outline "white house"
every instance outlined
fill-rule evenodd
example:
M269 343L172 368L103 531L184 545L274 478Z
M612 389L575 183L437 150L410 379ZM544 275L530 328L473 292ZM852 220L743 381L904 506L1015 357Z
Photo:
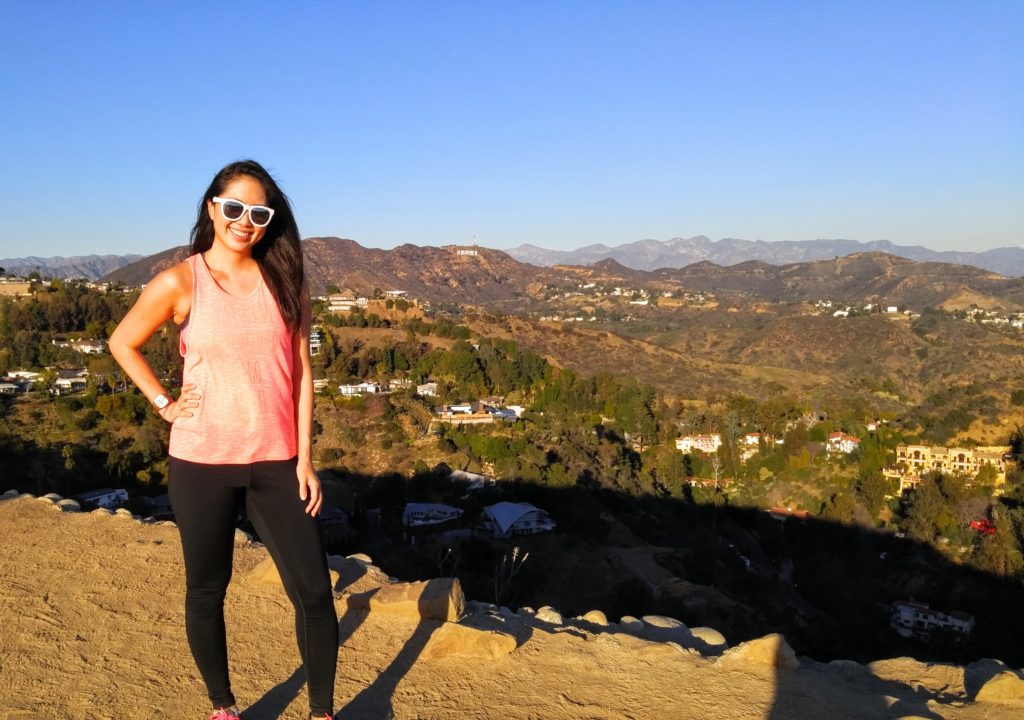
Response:
M449 505L433 503L407 503L403 511L402 524L407 527L412 527L443 523L462 516L463 510Z
M117 489L105 488L98 490L90 491L76 496L76 499L84 506L88 505L110 509L114 509L118 507L129 499L128 492L124 489Z
M486 487L492 487L496 485L496 478L481 474L460 470L452 470L449 474L450 479L469 483L466 491L471 492L483 489Z
M0 395L16 395L18 391L18 386L11 383L4 382L0 382Z
M416 394L425 397L436 397L438 393L438 386L437 382L428 382L423 384L417 385Z
M554 530L556 526L554 522L546 512L528 503L501 502L484 508L484 527L496 537L509 537L517 535L537 534Z
M949 630L964 635L970 635L973 630L975 623L974 617L966 613L955 611L947 613L932 609L927 604L907 601L896 601L890 607L890 624L901 636L925 635L934 630Z
M317 327L313 327L310 331L309 340L309 351L311 356L315 356L318 355L322 346L323 337L323 332L321 328Z
M717 433L693 435L682 436L676 440L676 447L680 452L687 453L697 450L707 453L714 453L721 447L722 443L721 435Z
M380 392L380 387L378 383L363 382L355 385L339 385L339 393L344 396L360 396L366 394L375 394Z
M327 310L333 313L348 312L367 307L368 303L367 298L361 297L357 298L353 296L339 293L329 295L327 299Z
M848 435L841 432L834 432L829 435L826 444L826 449L828 453L840 453L847 454L851 453L859 447L860 439L854 436Z

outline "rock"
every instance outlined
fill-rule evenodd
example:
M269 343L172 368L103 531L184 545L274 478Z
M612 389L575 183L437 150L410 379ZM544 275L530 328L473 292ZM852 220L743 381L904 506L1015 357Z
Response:
M620 634L613 636L620 647L639 657L650 658L678 657L687 653L678 643L670 643L647 640L626 634Z
M328 567L338 575L333 586L335 592L342 592L350 594L363 593L391 583L391 579L378 568L358 560L335 555L327 556Z
M530 607L520 607L516 612L517 615L531 617L536 615L536 611Z
M248 545L252 542L252 537L244 531L240 529L236 529L234 535L234 547L244 547Z
M58 494L54 493L49 493L42 496L41 497L46 499L54 503L57 503L64 498Z
M372 565L372 560L367 554L358 553L347 556L347 559L356 561L364 565Z
M114 515L118 517L127 518L132 518L133 516L131 512L125 508L119 508L114 511Z
M713 628L703 627L689 629L693 640L690 646L697 650L703 655L720 655L728 649L728 643L722 634Z
M536 619L541 621L555 625L561 625L563 621L562 615L554 608L550 606L544 606L538 610L535 616Z
M1000 703L1024 703L1024 681L1014 671L1006 671L996 675L986 682L977 693L975 702Z
M743 643L724 653L717 661L725 665L755 665L771 667L781 670L796 670L800 664L794 652L781 634L776 633Z
M647 615L642 618L643 626L639 630L639 636L645 639L660 642L675 642L684 647L689 647L693 645L692 635L687 627L680 621L670 617L654 615Z
M283 584L276 566L272 558L268 556L255 567L246 574L245 579L250 582L260 585L274 586L283 588Z
M346 605L350 609L380 612L414 618L426 618L454 622L464 614L465 601L460 582L454 578L442 578L419 582L390 584L370 591L346 596Z
M9 499L13 499L19 497L19 493L16 489L12 489L3 493L3 494L0 498L4 500Z
M519 616L509 608L502 606L498 610L500 617L510 620L519 618Z
M116 514L112 510L103 507L99 507L90 512L94 514L110 516Z
M605 613L599 610L591 610L579 618L579 619L597 626L606 626L609 624Z
M35 499L34 495L30 493L23 493L18 496L19 498L30 499Z
M626 615L620 619L620 624L625 631L635 633L640 631L644 628L644 623L636 617Z
M173 521L167 520L162 520L164 521L159 521L155 523L158 526L168 526L176 528L177 524Z
M75 500L71 499L63 499L55 503L63 512L81 512L81 505Z
M502 657L513 651L517 646L517 639L510 634L491 629L478 628L468 624L446 622L434 631L420 657L431 660L449 657L490 660Z

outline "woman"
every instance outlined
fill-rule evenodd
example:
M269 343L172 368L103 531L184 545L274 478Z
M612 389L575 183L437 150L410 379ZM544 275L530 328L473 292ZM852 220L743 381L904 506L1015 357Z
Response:
M311 718L331 717L338 646L338 627L327 567L315 518L322 505L321 487L311 461L313 394L308 344L310 309L298 231L288 200L265 169L251 160L226 165L214 178L201 201L191 236L190 257L155 276L109 339L110 352L170 425L169 493L182 540L186 577L186 630L188 642L216 712L208 720L229 720L240 716L229 681L223 605L231 570L235 519L241 502L276 564L295 610L297 642L308 682ZM177 400L170 399L139 349L170 318L181 327L180 350L184 358L183 390Z

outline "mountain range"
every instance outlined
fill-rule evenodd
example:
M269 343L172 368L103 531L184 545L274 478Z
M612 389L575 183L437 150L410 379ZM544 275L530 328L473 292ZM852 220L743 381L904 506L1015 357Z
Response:
M644 240L612 247L596 244L570 251L551 250L527 244L503 251L516 260L540 267L559 265L590 265L605 260L614 260L627 268L650 271L665 268L681 268L704 261L721 266L730 266L749 261L778 265L824 260L865 252L879 252L920 262L946 263L972 266L1009 276L1024 276L1024 248L1006 247L977 252L953 251L935 251L922 246L901 246L884 240L866 243L849 240L784 241L778 242L752 241L730 238L713 241L705 236L674 238L666 241ZM73 257L29 257L0 259L0 266L10 274L26 275L34 270L49 277L97 279L143 258L139 255L90 255ZM404 245L394 249L400 253L413 245Z
M25 277L34 271L45 277L68 279L73 278L83 278L87 280L95 280L119 268L142 259L143 255L131 254L122 256L109 254L66 257L58 256L42 258L34 256L0 259L0 266L7 274Z
M937 262L969 265L1011 276L1024 276L1024 248L1007 247L978 252L936 251L920 246L900 246L884 240L866 243L850 240L826 240L765 242L728 238L714 241L703 235L689 238L674 238L666 241L644 240L612 247L596 244L569 251L550 250L527 244L507 250L508 254L520 261L542 266L550 266L558 264L586 265L612 258L627 267L644 270L682 267L704 261L726 266L754 260L774 265L780 265L828 259L864 252L880 252L921 262Z
M884 303L918 310L928 305L955 309L977 307L1015 311L1024 306L1024 279L1007 277L972 266L937 262L919 262L879 252L867 252L824 260L777 265L755 260L724 267L704 260L683 268L663 268L653 272L629 268L614 259L605 259L588 266L539 266L521 262L502 251L484 248L443 247L400 246L390 250L366 248L351 240L336 238L311 238L303 242L308 278L314 295L333 287L370 296L375 289L401 289L415 297L435 303L476 305L499 311L557 310L558 297L587 283L662 291L690 290L732 297L731 303L745 298L775 302L798 302L832 298L849 302ZM136 285L148 282L156 273L184 259L188 249L182 245L112 271L103 279Z

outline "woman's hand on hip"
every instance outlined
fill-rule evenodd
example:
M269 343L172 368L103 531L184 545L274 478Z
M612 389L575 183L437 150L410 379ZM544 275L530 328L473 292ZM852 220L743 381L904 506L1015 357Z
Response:
M296 470L299 487L299 498L304 501L308 500L305 512L315 517L320 511L323 499L320 482L310 460L304 461L300 460L297 465Z
M192 417L192 411L199 407L200 395L195 384L187 384L182 387L182 392L179 398L157 412L163 419L172 424L180 417Z

